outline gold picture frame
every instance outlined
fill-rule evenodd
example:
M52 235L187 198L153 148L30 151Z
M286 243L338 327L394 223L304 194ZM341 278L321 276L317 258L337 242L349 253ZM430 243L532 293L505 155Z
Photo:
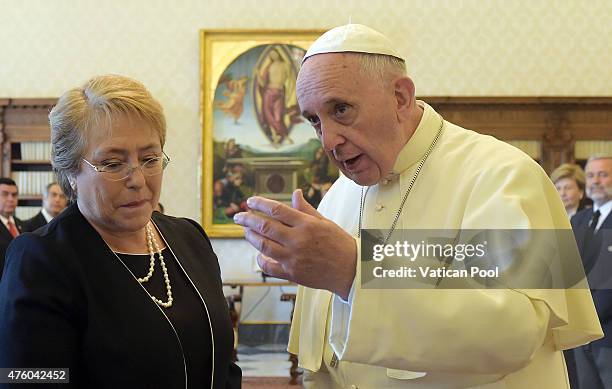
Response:
M313 129L301 117L295 94L295 80L305 51L323 31L319 30L200 30L200 56L202 147L202 220L208 236L218 238L243 237L243 228L232 223L233 214L246 210L246 197L256 194L289 203L292 190L302 188L308 200L316 206L339 172L326 157Z

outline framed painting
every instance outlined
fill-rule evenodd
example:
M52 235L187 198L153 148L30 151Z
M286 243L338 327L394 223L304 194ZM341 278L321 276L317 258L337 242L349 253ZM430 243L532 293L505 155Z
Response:
M313 129L301 116L296 97L295 82L306 49L323 32L314 30L306 31L246 31L201 30L201 84L202 160L202 219L208 235L212 237L243 237L242 227L233 224L233 214L247 210L246 199L254 194L290 204L292 192L300 187L310 203L316 207L338 175L337 169L327 158Z

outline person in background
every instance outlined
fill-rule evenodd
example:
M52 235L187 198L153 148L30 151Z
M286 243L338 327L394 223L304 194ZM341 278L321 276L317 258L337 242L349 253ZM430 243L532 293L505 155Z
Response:
M140 82L116 74L96 77L62 95L49 115L52 149L52 165L62 190L74 202L45 227L18 237L7 251L5 276L0 284L0 367L39 368L69 368L70 383L61 387L90 389L101 388L200 388L223 389L240 387L241 371L231 360L233 349L233 332L227 304L223 293L218 261L209 239L198 223L190 219L170 217L153 211L159 200L164 170L170 160L163 150L166 138L166 122L161 106Z
M582 210L590 201L585 195L585 175L583 170L579 165L566 163L559 166L550 175L551 179L560 195L569 218L570 218L578 211Z
M585 205L590 203L590 199L585 196L585 175L583 170L578 164L573 164L565 163L556 168L551 174L550 177L556 188L560 196L569 219L577 212L583 209ZM575 356L573 348L568 350L564 350L564 354L568 368L568 372L571 388L577 388L578 386L574 372L576 371L575 362Z
M578 381L578 389L612 389L612 154L590 156L585 168L586 176L586 193L593 201L593 207L578 212L571 219L572 226L583 262L595 306L604 334L603 338L574 349L575 364L576 370L569 369L571 381Z
M23 222L16 217L15 213L18 203L18 188L15 182L10 178L2 177L0 180L0 219L2 222L0 226L0 281L2 277L6 250L13 239L19 235L23 230Z
M33 231L45 225L62 212L67 207L67 199L59 184L53 182L46 186L43 192L42 203L42 210L32 218L24 221L24 231L28 232Z

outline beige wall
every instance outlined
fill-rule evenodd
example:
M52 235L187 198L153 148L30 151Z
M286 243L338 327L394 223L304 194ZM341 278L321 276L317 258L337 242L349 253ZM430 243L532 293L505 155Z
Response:
M204 28L326 28L351 21L370 25L389 35L406 57L420 95L612 95L612 5L611 1L531 0L362 1L332 0L287 1L201 0L0 0L0 97L23 97L57 96L95 74L118 72L143 81L166 108L169 131L166 151L175 160L166 173L162 201L171 214L200 219L199 162L200 158L199 89L199 53L198 30ZM249 277L252 273L252 252L244 242L217 240L213 243L220 257L225 277ZM283 318L287 312L278 313L272 304L251 319Z

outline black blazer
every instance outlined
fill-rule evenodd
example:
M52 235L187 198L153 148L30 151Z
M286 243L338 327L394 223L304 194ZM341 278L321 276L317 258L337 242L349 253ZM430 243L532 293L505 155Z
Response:
M86 220L76 205L72 205L40 230L19 236L9 248L4 279L0 284L0 367L70 367L70 388L186 388L186 375L181 344L160 307L156 304L107 246L100 236ZM226 301L223 294L217 258L205 233L196 222L167 216L154 212L153 219L205 302L213 329L213 388L240 388L241 371L231 360L233 345L233 333Z
M592 295L594 303L604 334L604 338L592 342L592 347L612 347L612 288L612 253L612 212L603 222L596 234L591 231L588 226L593 214L593 208L588 208L577 213L572 217L571 222L583 263L589 284L592 289Z
M23 222L24 226L24 231L27 232L31 232L47 224L47 221L41 211L41 212L37 213L35 216L30 219L26 220Z
M14 238L10 233L4 224L0 220L0 282L2 277L5 258L7 249L10 244ZM24 231L24 222L14 216L13 215L14 222L15 220L16 227L20 233Z

